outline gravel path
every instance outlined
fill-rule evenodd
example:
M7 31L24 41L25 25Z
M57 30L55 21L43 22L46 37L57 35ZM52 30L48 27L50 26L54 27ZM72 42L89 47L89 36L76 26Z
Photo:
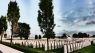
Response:
M25 53L17 50L4 45L0 44L0 53Z

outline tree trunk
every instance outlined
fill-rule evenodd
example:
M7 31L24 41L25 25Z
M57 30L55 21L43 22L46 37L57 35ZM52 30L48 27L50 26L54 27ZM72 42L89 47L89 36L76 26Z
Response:
M2 39L4 32L1 34L1 42L2 44Z
M13 22L12 25L12 30L11 28L12 32L11 30L12 34L11 32L11 38L10 45L12 45L12 41L13 29Z
M47 53L49 53L49 49L48 38L47 39Z
M22 40L22 34L20 37L20 40Z

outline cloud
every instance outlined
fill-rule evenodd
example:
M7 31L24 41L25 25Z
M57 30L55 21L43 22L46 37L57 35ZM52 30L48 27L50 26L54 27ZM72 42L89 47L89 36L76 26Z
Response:
M94 3L90 1L85 4L89 5L92 5Z
M89 9L93 9L95 5L95 1L93 2L94 1L90 1L85 4L87 5Z
M24 0L22 1L27 10L32 9L30 7L32 4L32 0Z
M85 24L89 22L87 19L86 21L82 21L76 22L76 25L83 25L81 26L85 25L87 25Z
M64 15L64 17L68 17L69 14L73 13L72 9L71 11Z
M61 27L59 24L57 27Z
M95 31L87 31L86 33L90 34L91 36L94 35L95 35Z
M63 32L62 33L59 32L59 34L61 34L64 32L69 32L67 33L70 34L71 34L79 32L85 32L92 31L90 32L88 33L90 33L93 31L95 31L95 29L92 28L95 28L95 25L92 23L95 23L95 9L94 5L95 1L93 3L92 0L87 1L89 0L71 0L70 2L68 1L69 2L65 1L64 0L64 5L62 2L60 9L61 7L60 11L64 13L62 13L62 18L60 20L61 22L59 26L60 26L62 27L58 27L63 29L66 31L61 31ZM71 2L72 1L72 4ZM87 24L88 23L90 24Z
M72 3L73 3L77 0L72 0L71 4Z
M87 25L91 24L95 24L95 21L91 21L91 22L86 23Z
M78 22L79 20L80 19L76 19L75 21L74 19L74 23Z

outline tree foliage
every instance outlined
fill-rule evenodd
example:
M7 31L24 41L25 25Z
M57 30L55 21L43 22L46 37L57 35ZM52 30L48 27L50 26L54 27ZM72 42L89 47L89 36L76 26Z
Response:
M46 35L44 37L46 37L47 38L47 50L49 50L49 48L48 48L49 45L48 45L48 39L51 38L52 36L55 36L53 34L55 34L53 30L55 26L55 24L54 24L53 4L52 4L52 0L40 0L40 3L39 3L38 17L37 20L40 28L40 30L42 32L43 35ZM49 52L47 51L47 52Z
M95 35L92 35L92 37L95 37Z
M17 22L18 22L19 18L20 18L19 7L18 5L17 7L17 2L15 1L16 2L10 1L10 3L8 5L8 10L7 17L9 18L7 18L9 22L14 22L12 23Z
M78 38L78 36L75 32L72 36L74 38Z
M18 34L22 40L22 36L23 37L26 39L28 39L28 38L30 34L30 28L29 24L23 23L18 22L20 23L18 23L19 29Z
M37 20L40 28L40 31L46 36L44 37L51 38L53 36L54 32L53 30L55 25L54 23L54 19L53 8L52 4L53 6L52 1L52 0L40 0L39 6L40 10L38 10L38 16Z
M39 35L39 39L41 39L41 35Z
M3 34L1 33L7 30L7 24L6 17L2 16L1 15L0 22L0 34Z
M38 37L39 36L35 35L35 39L38 39Z
M67 37L66 34L67 33L63 33L61 37L62 38L66 38Z
M1 15L0 22L0 30L1 40L2 42L2 38L3 34L7 29L8 28L7 25L6 17L2 16Z
M89 34L80 32L78 34L74 33L72 36L72 37L77 38L83 38L86 37L84 38L91 36Z

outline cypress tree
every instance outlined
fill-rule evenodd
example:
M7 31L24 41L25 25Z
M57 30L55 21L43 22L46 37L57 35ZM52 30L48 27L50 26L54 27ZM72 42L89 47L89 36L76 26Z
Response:
M38 17L37 20L40 28L40 32L41 31L43 35L45 35L46 38L47 36L47 43L48 43L48 39L52 37L54 33L53 29L54 29L55 26L54 21L53 7L52 1L54 0L40 0L38 13ZM48 49L48 44L47 45L47 51Z
M17 27L18 29L18 21L20 17L19 8L19 6L17 6L17 2L15 1L10 1L8 5L7 18L9 22L10 24L11 22L11 29L12 27L11 32L11 41L10 41L12 44L12 36L14 32L16 32Z

